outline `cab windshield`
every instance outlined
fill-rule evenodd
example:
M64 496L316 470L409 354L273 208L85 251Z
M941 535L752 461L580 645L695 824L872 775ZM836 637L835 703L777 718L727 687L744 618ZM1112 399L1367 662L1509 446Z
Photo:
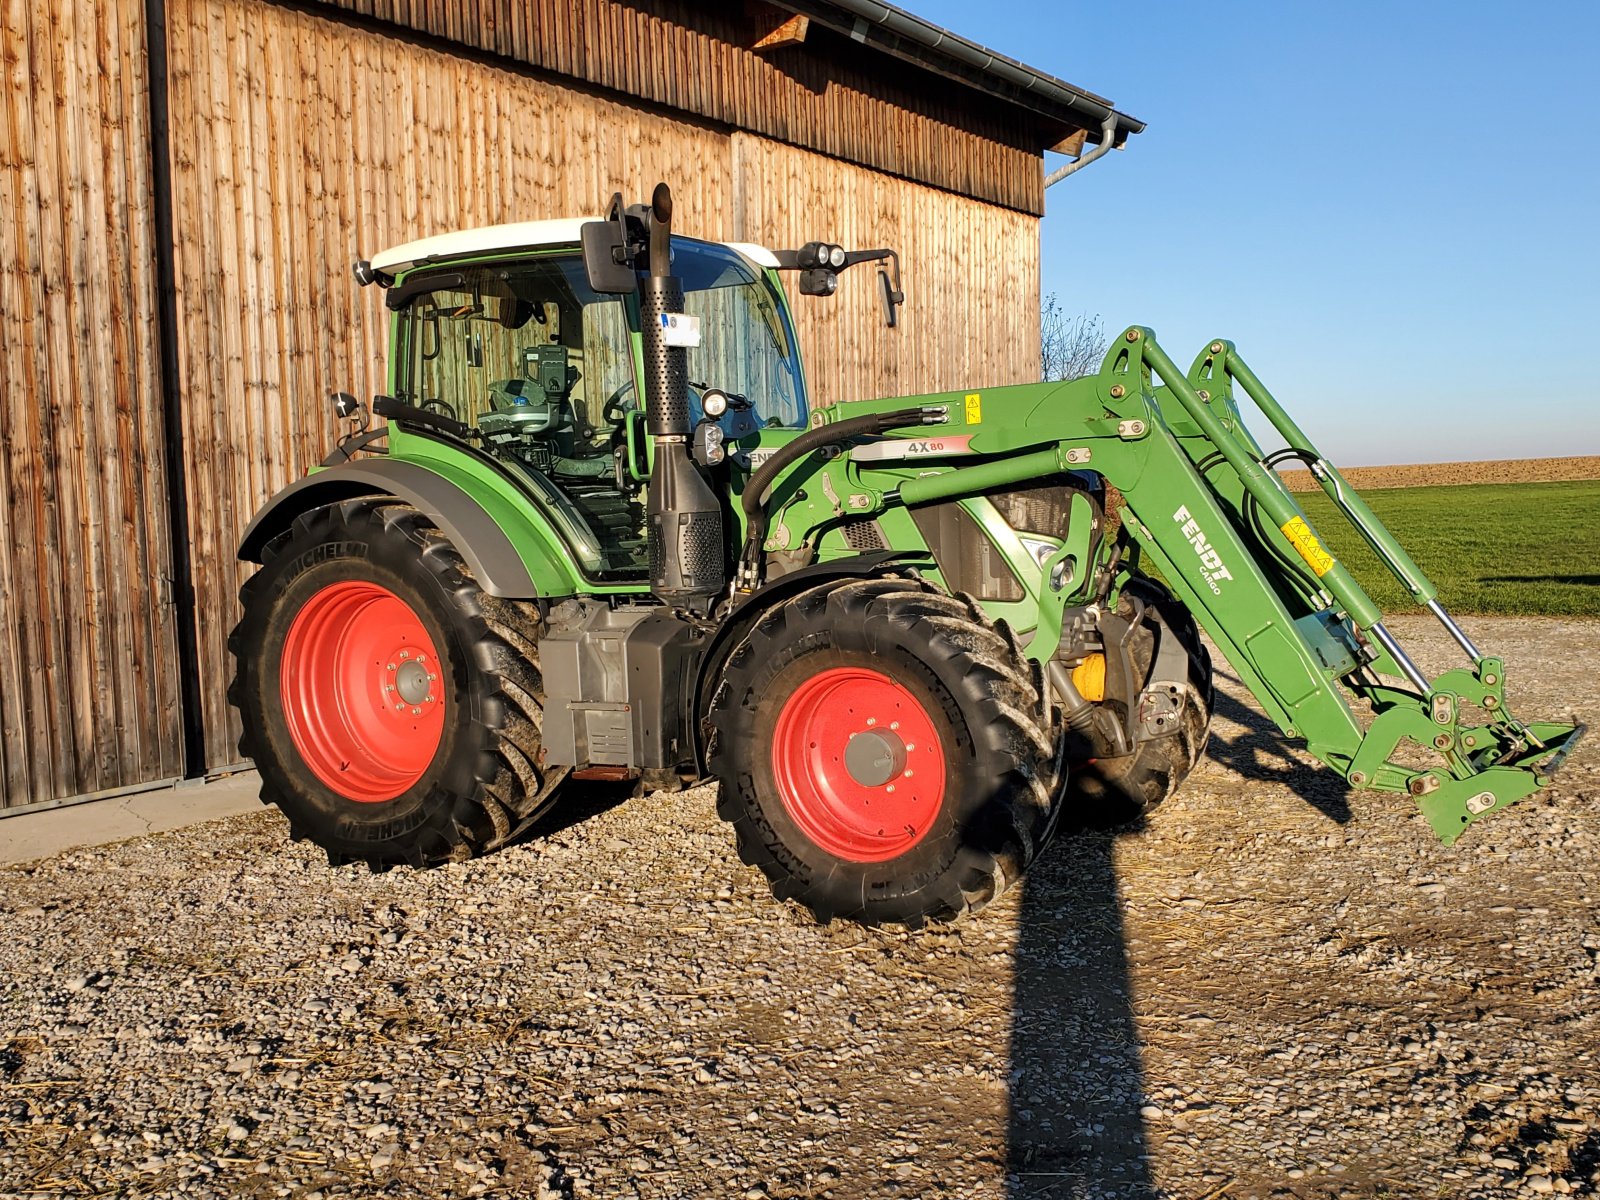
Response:
M637 462L630 470L627 426L639 403L636 357L637 301L591 292L578 253L559 253L437 270L438 286L415 291L402 313L406 350L398 387L404 401L472 425L482 448L502 460L538 502L590 578L634 579L648 572L644 482ZM803 429L808 413L793 333L780 299L764 275L724 246L674 239L673 270L684 284L686 311L700 320L701 344L688 350L691 418L702 419L701 393L714 387L736 398L721 421Z
M808 415L797 350L785 312L765 277L752 270L743 258L727 248L710 244L674 241L673 272L683 281L686 311L700 320L701 344L687 351L688 378L695 393L707 386L747 398L764 426L804 429ZM691 407L698 418L696 397L691 395Z

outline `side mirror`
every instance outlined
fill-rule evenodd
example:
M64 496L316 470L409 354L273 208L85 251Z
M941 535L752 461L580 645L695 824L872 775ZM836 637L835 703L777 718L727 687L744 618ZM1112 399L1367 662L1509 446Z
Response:
M905 302L904 292L898 288L898 278L892 282L888 270L880 267L878 271L886 325L890 328L897 327L897 307ZM896 259L896 278L898 275L898 263Z
M596 293L622 295L635 293L638 287L636 263L642 239L635 237L630 229L630 217L623 207L621 193L615 193L605 219L584 223L579 234L589 288Z
M820 241L807 243L799 249L774 252L780 270L796 270L800 272L799 289L805 295L830 296L837 290L839 273L861 262L886 260L889 265L878 270L886 325L893 329L898 323L897 309L904 303L905 297L900 285L898 253L891 249L847 251L835 244Z

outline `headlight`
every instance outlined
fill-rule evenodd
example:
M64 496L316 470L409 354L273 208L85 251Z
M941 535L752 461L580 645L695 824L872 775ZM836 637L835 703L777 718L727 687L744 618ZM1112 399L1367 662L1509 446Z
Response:
M835 269L841 268L845 265L846 253L842 247L837 245L833 245L828 248L828 264Z
M702 396L702 408L705 415L714 419L719 418L728 410L728 396L721 390L713 388L705 391Z
M1042 568L1059 549L1061 544L1057 541L1027 536L1022 536L1018 539L1027 552L1033 556Z

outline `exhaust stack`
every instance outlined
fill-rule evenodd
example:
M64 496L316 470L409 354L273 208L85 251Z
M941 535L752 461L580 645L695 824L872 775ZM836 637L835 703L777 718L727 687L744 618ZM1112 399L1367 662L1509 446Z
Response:
M664 332L670 316L685 311L681 280L671 274L670 241L672 202L669 186L659 183L647 211L649 273L640 283L640 303L646 395L646 424L656 446L647 507L651 589L664 602L706 611L727 584L721 506L703 470L691 459L686 347L669 344Z

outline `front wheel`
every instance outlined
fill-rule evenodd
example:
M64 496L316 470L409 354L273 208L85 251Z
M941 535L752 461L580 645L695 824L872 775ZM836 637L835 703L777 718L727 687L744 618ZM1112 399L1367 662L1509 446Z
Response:
M1208 739L1214 699L1212 663L1193 617L1164 586L1140 576L1125 589L1116 614L1132 625L1126 642L1134 682L1148 702L1159 702L1162 714L1146 724L1160 731L1135 745L1132 754L1074 762L1062 802L1062 820L1081 826L1104 829L1134 822L1148 815L1173 794L1198 763ZM1172 664L1168 672L1175 677L1161 680L1160 696L1148 694L1158 660Z
M764 871L777 898L800 901L820 920L842 917L870 924L953 920L984 907L1020 876L1048 836L1060 764L1057 743L1045 733L1038 689L1011 642L987 622L976 605L906 579L829 582L764 613L729 659L710 708L714 736L708 763L720 782L719 814L733 824L741 858Z
M241 589L242 618L229 639L237 670L229 695L243 722L240 752L254 759L262 777L262 800L282 809L296 838L309 838L327 850L331 862L365 861L375 869L405 862L419 866L467 858L492 848L549 804L555 788L540 770L541 681L532 660L536 617L520 605L483 596L454 546L413 508L387 499L364 498L310 511L265 549L262 568Z

